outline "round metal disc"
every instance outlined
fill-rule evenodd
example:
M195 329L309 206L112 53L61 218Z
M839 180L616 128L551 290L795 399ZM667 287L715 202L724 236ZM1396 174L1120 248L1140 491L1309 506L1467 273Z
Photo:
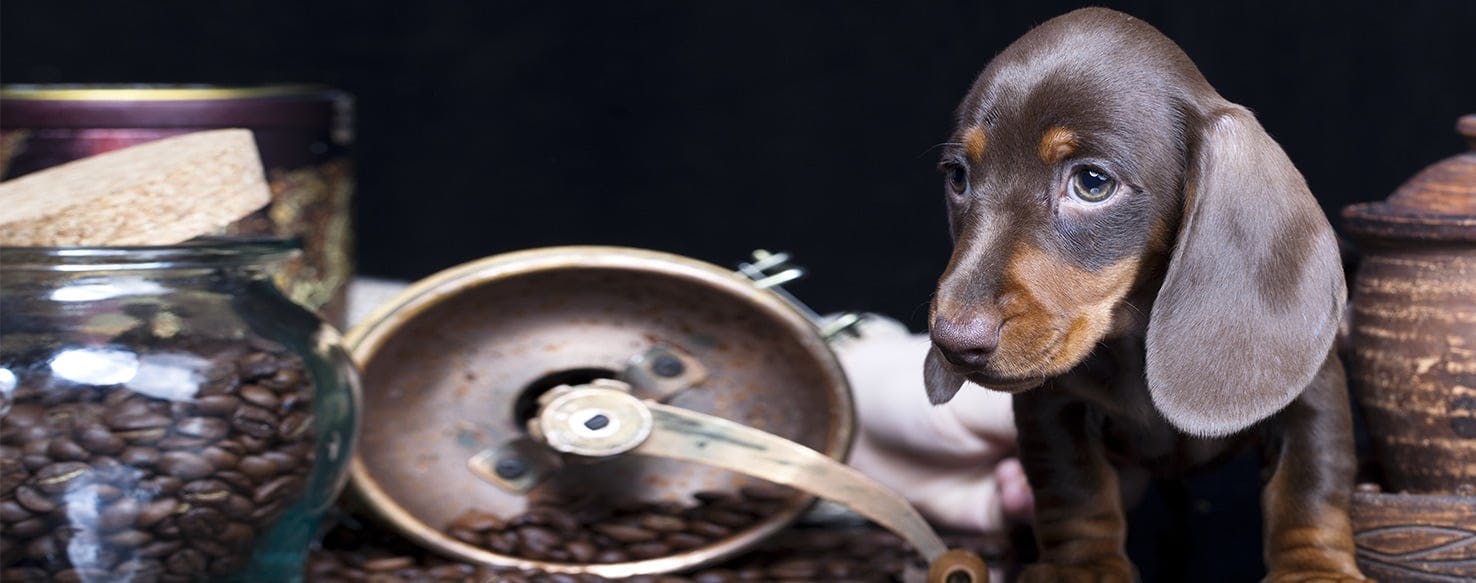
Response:
M417 283L348 333L348 344L364 371L363 435L351 467L352 490L385 521L419 543L456 558L498 565L616 576L670 571L712 562L735 553L791 522L813 499L797 493L784 510L720 542L672 556L636 562L602 565L554 564L501 555L457 541L441 530L458 515L473 508L511 518L528 507L529 497L506 492L477 477L466 468L468 458L523 434L540 390L615 375L634 356L659 344L674 347L698 359L710 372L706 382L677 394L667 403L732 420L784 437L841 460L849 450L854 414L844 373L813 326L779 297L722 268L675 255L642 250L604 247L559 247L505 254L455 267ZM691 502L691 494L705 490L733 490L753 480L730 472L684 462L623 455L589 465L570 464L531 494L563 499L593 496L602 500Z

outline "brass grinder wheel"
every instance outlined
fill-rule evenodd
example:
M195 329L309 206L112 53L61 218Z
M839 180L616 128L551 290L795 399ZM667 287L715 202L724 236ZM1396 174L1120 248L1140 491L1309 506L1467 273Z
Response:
M608 247L564 247L509 253L458 266L417 283L351 330L347 341L364 372L364 432L351 465L352 491L382 520L419 544L454 558L497 566L616 577L673 572L709 564L734 555L788 525L814 501L808 490L835 499L904 536L928 559L952 556L906 501L841 464L851 444L854 416L845 375L814 324L783 298L740 275L705 263L660 252ZM712 544L651 559L599 564L556 563L500 554L453 539L442 529L461 513L475 509L511 519L537 500L595 499L605 504L688 501L698 491L734 491L757 480L743 474L798 488L777 512ZM985 581L988 573L956 558L934 562L930 580Z

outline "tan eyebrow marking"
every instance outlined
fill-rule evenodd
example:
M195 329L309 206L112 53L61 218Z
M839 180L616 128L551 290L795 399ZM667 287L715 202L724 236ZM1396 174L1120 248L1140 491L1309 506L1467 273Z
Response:
M1049 164L1053 164L1074 153L1078 145L1077 135L1070 129L1060 126L1050 127L1043 135L1040 144L1039 154L1042 160Z
M983 154L987 143L987 137L983 128L976 126L967 130L964 135L964 143L966 153L972 162L976 164L981 163Z

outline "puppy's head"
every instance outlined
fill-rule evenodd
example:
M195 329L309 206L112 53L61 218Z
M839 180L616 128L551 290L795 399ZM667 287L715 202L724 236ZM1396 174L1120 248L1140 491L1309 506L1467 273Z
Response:
M1306 386L1327 354L1341 311L1344 287L1332 230L1294 167L1248 111L1221 98L1176 45L1147 24L1111 10L1085 8L1046 22L1009 46L986 67L959 108L957 127L941 159L955 249L932 303L931 331L934 347L926 364L928 393L935 403L950 399L965 378L996 390L1024 391L1081 363L1104 338L1147 325L1147 377L1154 402L1167 419L1186 432L1204 435L1230 434L1282 408Z

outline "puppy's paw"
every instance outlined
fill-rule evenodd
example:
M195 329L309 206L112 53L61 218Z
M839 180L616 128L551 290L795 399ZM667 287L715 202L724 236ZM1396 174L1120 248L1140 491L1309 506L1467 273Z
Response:
M1092 563L1067 565L1040 563L1029 566L1022 573L1018 581L1022 583L1041 583L1056 582L1079 583L1131 583L1136 580L1132 567L1125 560L1112 560Z
M1356 573L1351 574L1342 572L1309 570L1307 571L1274 571L1265 578L1264 583L1353 583L1374 581Z

